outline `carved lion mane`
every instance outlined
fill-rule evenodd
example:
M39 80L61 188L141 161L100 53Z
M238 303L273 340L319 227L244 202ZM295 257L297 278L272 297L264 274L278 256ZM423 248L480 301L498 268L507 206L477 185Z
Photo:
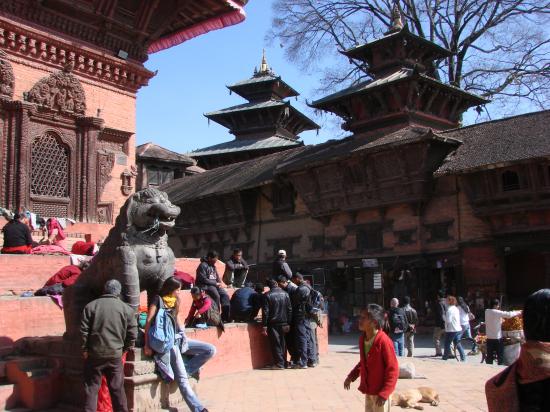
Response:
M175 257L167 242L167 230L174 226L176 217L180 214L180 209L169 201L167 194L156 189L150 188L137 192L129 197L120 211L115 223L99 252L92 260L90 265L80 276L75 285L66 289L63 296L65 318L67 330L66 337L77 338L80 314L87 303L101 295L105 282L111 279L118 279L122 286L121 298L137 310L139 304L141 291L147 290L149 300L158 293L164 281L174 274Z

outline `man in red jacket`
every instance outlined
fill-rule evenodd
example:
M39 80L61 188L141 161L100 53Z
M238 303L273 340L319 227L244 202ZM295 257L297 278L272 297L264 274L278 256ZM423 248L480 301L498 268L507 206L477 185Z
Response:
M388 412L390 408L390 397L396 386L399 372L399 368L392 340L382 331L385 311L380 305L370 304L361 313L359 320L359 329L364 332L359 339L360 361L349 374L344 383L345 389L349 390L351 384L360 376L359 390L366 395L365 412Z

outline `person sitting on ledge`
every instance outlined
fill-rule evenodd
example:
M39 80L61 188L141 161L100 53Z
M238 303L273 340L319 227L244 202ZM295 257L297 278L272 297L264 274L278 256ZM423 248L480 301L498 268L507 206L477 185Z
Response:
M15 213L12 220L6 224L2 230L4 237L4 244L1 253L6 254L26 254L30 253L33 241L29 227L25 224L21 222L21 216L19 213Z
M257 315L262 305L262 301L264 288L263 284L258 284L253 288L253 282L248 282L245 287L236 290L230 300L231 312L231 319L236 322L253 322Z
M204 291L197 287L193 287L190 291L193 300L187 317L185 321L185 327L195 327L201 324L205 324L209 326L215 326L220 327L223 331L223 325L217 305Z
M218 260L218 253L214 251L210 251L205 258L201 258L201 262L197 268L195 284L207 293L213 300L221 311L222 319L225 323L229 320L230 304L230 298L225 289L226 285L222 282L215 266Z

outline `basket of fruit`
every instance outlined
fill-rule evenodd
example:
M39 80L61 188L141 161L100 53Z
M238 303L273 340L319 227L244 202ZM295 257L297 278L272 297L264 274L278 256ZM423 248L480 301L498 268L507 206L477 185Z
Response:
M502 334L503 338L510 338L511 343L517 343L517 341L521 341L524 337L523 332L523 319L521 313L520 315L504 320L502 324Z

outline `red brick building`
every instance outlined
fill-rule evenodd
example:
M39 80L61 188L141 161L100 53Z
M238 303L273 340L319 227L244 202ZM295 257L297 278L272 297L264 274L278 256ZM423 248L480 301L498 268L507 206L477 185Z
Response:
M182 207L178 231L170 239L176 255L196 257L214 248L228 257L233 247L241 247L247 259L255 263L258 276L271 276L270 264L277 249L285 249L292 269L302 268L311 275L315 285L328 287L353 309L369 302L410 295L420 310L442 288L451 293L473 297L478 293L486 298L502 295L509 300L521 300L527 293L550 284L547 225L550 208L545 195L549 183L547 159L550 154L550 112L541 112L460 128L459 123L465 109L487 102L482 98L441 82L433 68L433 60L447 55L449 51L414 35L401 25L397 14L390 29L383 38L344 52L347 57L367 63L372 79L313 102L313 107L335 113L344 120L343 128L351 133L349 137L317 145L301 147L222 167L165 186L173 202Z
M127 196L135 190L135 113L136 93L154 74L143 66L148 54L173 46L203 33L237 23L244 19L243 0L212 0L201 2L90 0L69 1L65 0L32 1L24 0L2 0L0 7L0 206L14 209L25 207L42 216L70 217L82 222L111 223Z

